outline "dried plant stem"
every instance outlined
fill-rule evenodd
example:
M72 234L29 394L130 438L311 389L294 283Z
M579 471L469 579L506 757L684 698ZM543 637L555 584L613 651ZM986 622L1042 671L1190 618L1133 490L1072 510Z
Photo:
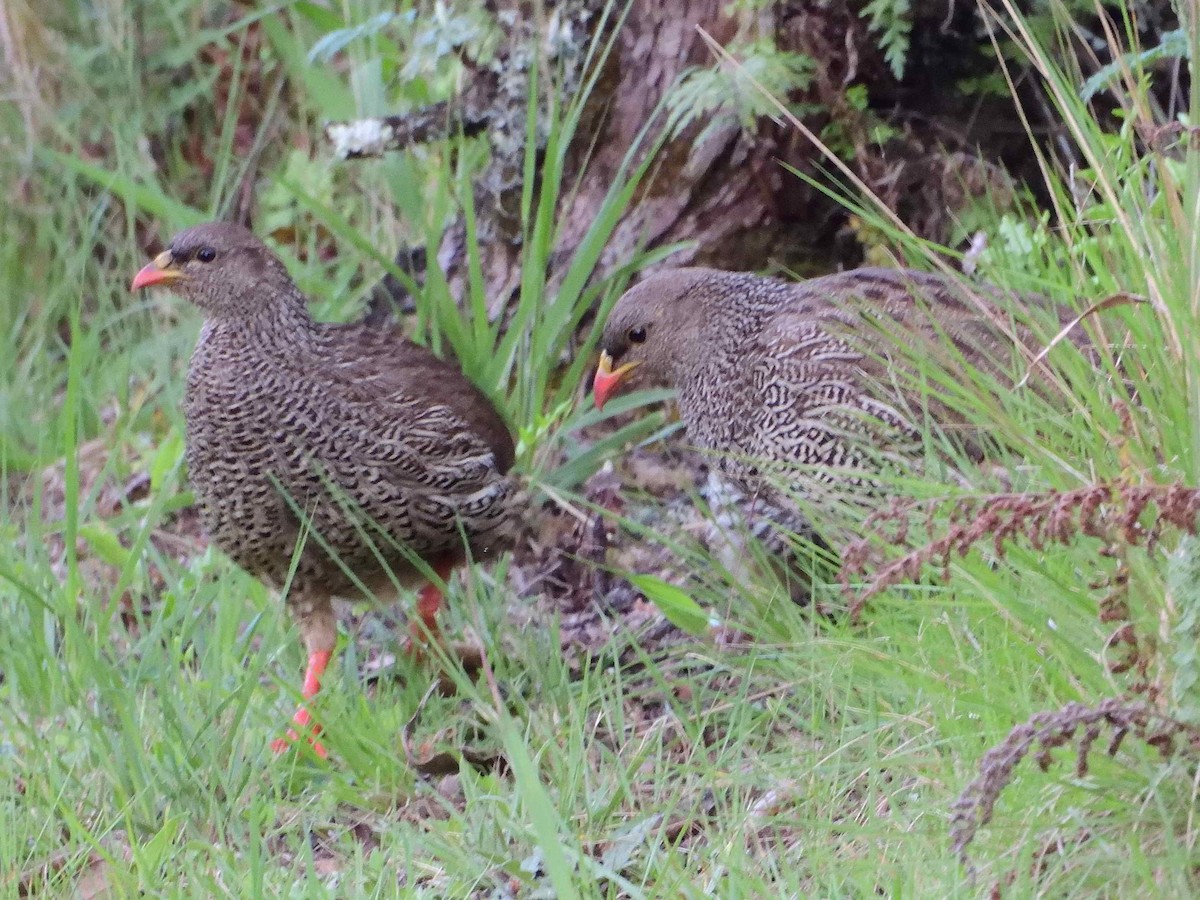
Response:
M966 556L977 545L988 540L996 556L1002 558L1010 542L1022 538L1038 551L1052 544L1068 545L1082 536L1100 539L1105 545L1105 555L1113 556L1121 546L1152 547L1168 528L1195 535L1200 504L1200 490L1180 484L1144 485L1113 483L1090 485L1073 490L995 494L954 500L918 501L900 497L886 509L871 516L864 525L865 535L842 550L841 582L850 599L850 615L857 618L870 598L893 585L917 580L928 565L939 564L946 577L952 560ZM886 548L905 546L914 514L923 514L927 541L897 559L885 560ZM865 587L860 583L869 574Z
M1089 758L1095 744L1106 731L1110 734L1104 753L1113 757L1127 737L1132 736L1159 750L1164 758L1173 755L1178 747L1176 739L1182 734L1188 738L1187 747L1194 748L1200 737L1200 730L1158 712L1141 701L1118 698L1107 699L1093 706L1072 702L1057 710L1040 712L1011 730L1005 739L986 753L980 766L980 773L962 792L951 807L951 834L955 851L965 865L970 865L966 850L980 829L991 820L998 797L1012 779L1016 766L1032 753L1041 771L1046 772L1053 762L1052 750L1075 743L1075 775L1081 779L1088 774Z

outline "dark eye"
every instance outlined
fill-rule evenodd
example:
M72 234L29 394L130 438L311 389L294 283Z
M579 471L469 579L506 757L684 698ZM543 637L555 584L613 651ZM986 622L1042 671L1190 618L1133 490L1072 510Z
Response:
M628 334L628 338L631 343L640 344L646 341L647 333L645 327L636 327L629 330Z
M207 263L213 261L217 255L215 250L211 247L206 246L199 249L196 254L196 259L202 262Z

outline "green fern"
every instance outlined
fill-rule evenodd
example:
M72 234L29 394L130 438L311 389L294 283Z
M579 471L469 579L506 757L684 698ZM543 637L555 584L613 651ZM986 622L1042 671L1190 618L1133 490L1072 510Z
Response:
M1118 79L1124 70L1131 69L1143 69L1166 59L1176 59L1191 60L1191 46L1187 33L1181 29L1162 33L1159 44L1144 51L1127 53L1116 60L1102 67L1086 81L1081 91L1081 97L1085 102Z
M885 60L897 81L903 77L911 43L912 20L911 0L871 0L863 8L861 15L869 20L869 30L878 35L878 45L883 50Z
M731 53L740 62L735 66L722 63L712 68L690 70L683 75L666 99L669 134L674 138L697 120L711 119L710 128L715 127L722 114L734 115L744 127L751 127L759 118L775 114L775 109L763 91L773 97L786 97L794 91L808 88L816 62L804 54L782 51L770 39L763 39L729 48Z

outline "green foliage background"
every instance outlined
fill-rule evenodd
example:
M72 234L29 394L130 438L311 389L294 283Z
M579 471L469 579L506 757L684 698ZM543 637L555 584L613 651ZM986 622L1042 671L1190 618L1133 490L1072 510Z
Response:
M722 560L681 544L687 592L647 579L639 586L699 631L698 608L749 637L731 648L700 640L651 658L623 633L579 671L560 654L554 622L514 626L522 602L499 571L473 573L455 588L449 632L470 628L485 645L494 680L471 681L451 666L457 696L426 694L431 673L402 659L371 689L362 684L364 634L347 638L320 707L335 763L274 758L266 748L290 709L300 653L275 600L213 551L179 558L158 535L190 501L182 468L181 379L198 318L169 298L129 296L127 286L151 238L234 209L250 191L262 226L324 318L354 317L401 244L433 245L452 216L471 215L471 177L487 163L485 141L438 143L356 167L333 163L318 138L323 120L412 109L453 93L464 47L485 58L499 37L476 4L292 3L253 9L209 0L5 5L8 103L0 105L0 509L0 883L6 893L63 894L97 885L117 896L741 896L974 895L998 884L1011 894L1195 895L1195 758L1128 739L1114 756L1097 749L1084 771L1061 746L1047 770L1019 765L963 865L948 836L950 808L992 746L1037 712L1122 696L1194 725L1197 714L1195 543L1169 531L1154 546L1103 547L1087 536L1039 548L1017 536L1001 556L983 542L950 566L950 575L894 587L873 599L863 624L811 616L787 602L769 576L729 572ZM953 486L932 474L900 486L918 498L1064 490L1090 485L1197 485L1200 167L1189 82L1200 32L1186 3L1160 44L1141 46L1135 4L1036 3L1031 13L1002 2L980 15L994 36L991 88L1033 78L1062 124L1073 160L1032 139L1045 202L977 213L986 245L973 259L982 277L1086 307L1121 292L1141 298L1090 317L1086 327L1112 348L1098 372L1065 346L1052 354L1066 407L970 377L955 385L954 402L1013 447L1006 475L971 469ZM571 195L563 160L586 93L525 111L543 187L522 196L523 283L507 330L487 322L483 277L475 272L461 309L436 277L417 295L421 337L449 343L522 431L524 469L562 499L615 450L657 434L661 413L593 443L582 431L598 417L576 401L593 337L573 341L586 312L612 302L644 257L604 281L591 279L599 253L646 171L635 152L557 288L546 288L560 198ZM719 108L752 121L777 107L731 73L692 73L663 112L674 128ZM910 264L944 264L962 251L920 242L838 171L835 145L823 185L873 228L882 250ZM804 86L813 63L757 43L743 48L742 69L779 95ZM910 52L910 4L870 2L861 10L898 76ZM406 759L405 735L436 749L477 748L506 762L425 779ZM1121 672L1111 655L1114 625L1096 614L1104 592L1121 583L1139 664ZM1072 50L1082 22L1109 47L1100 68ZM854 530L847 513L822 509L830 527ZM1164 106L1164 85L1186 100Z

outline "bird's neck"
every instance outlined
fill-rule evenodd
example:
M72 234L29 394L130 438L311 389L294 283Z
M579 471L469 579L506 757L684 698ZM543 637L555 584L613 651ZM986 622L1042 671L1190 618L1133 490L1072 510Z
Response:
M682 384L693 378L700 372L709 373L726 368L736 369L740 367L745 346L762 327L757 315L744 314L732 319L736 327L727 327L732 317L715 312L694 319L674 333L675 346L683 348L671 362L671 379L673 383Z
M213 316L206 319L202 330L202 341L243 344L267 352L280 351L289 353L316 340L318 330L315 322L309 313L303 295L297 292L272 296L269 301L250 310L240 310L236 316Z

